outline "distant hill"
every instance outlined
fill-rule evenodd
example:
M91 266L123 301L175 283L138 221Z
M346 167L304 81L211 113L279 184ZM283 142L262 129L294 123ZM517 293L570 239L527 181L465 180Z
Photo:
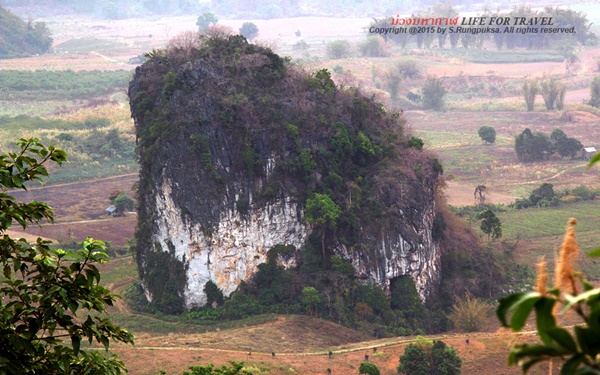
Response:
M50 33L45 23L41 22L27 22L0 6L0 59L24 57L47 52L53 41L50 37Z

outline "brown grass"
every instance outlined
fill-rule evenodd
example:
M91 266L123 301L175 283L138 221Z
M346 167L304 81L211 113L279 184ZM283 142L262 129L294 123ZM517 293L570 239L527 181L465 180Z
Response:
M114 245L121 246L126 245L125 239L133 237L137 217L133 215L127 217L109 218L104 210L111 204L108 197L111 191L118 189L122 190L133 196L131 187L138 178L137 174L133 174L102 179L98 180L35 188L25 191L11 192L17 200L27 202L34 200L45 202L54 208L55 224L44 224L42 228L35 226L28 227L26 231L29 235L54 238L60 241L68 239L69 229L75 241L82 241L88 236L108 241ZM22 231L20 227L13 228L17 235Z

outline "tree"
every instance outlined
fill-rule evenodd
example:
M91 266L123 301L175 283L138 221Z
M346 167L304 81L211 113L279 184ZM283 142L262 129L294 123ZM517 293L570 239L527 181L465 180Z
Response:
M423 105L425 109L431 109L437 111L441 111L444 107L444 98L446 91L442 79L433 76L429 76L425 84L422 89Z
M113 203L115 206L117 210L116 211L120 213L123 213L127 211L132 211L135 207L135 201L124 192L123 192L117 196L114 200Z
M371 363L367 362L362 362L359 367L359 374L374 375L380 375L380 371L377 367L377 366Z
M327 59L340 59L352 56L352 48L350 44L347 40L336 40L326 44L326 55Z
M429 375L429 371L427 361L427 355L425 351L420 347L415 344L409 344L405 349L404 354L400 358L400 363L397 369L398 372L403 374L410 375Z
M591 98L588 103L590 105L596 107L600 107L600 77L596 77L592 80L591 87Z
M327 194L321 194L317 193L311 198L307 199L305 210L305 220L312 225L320 225L322 234L321 238L322 246L323 260L326 260L325 251L325 232L327 227L335 228L337 224L337 221L342 212L338 205L334 202L331 199Z
M555 143L562 139L566 139L567 137L567 136L564 132L564 131L559 128L555 128L552 132L550 136L550 139Z
M485 201L486 200L485 191L487 189L485 185L479 185L475 188L474 193L474 199L479 200L482 205Z
M425 339L420 340L417 336L417 343L408 345L405 349L404 353L400 358L400 364L397 369L397 372L408 375L430 375L434 374L447 375L456 375L460 373L460 368L462 365L462 360L456 353L455 349L447 346L443 341L433 341Z
M545 160L550 155L553 153L553 149L552 144L548 136L540 132L532 133L530 129L526 128L521 134L515 137L515 149L519 161L524 162L529 162Z
M488 237L488 241L490 241L490 235L492 239L500 238L502 235L501 227L501 223L492 210L488 209L479 214L479 218L482 220L480 228Z
M557 128L551 132L550 138L554 144L553 146L556 152L562 157L575 157L583 147L582 143L577 140L573 138L569 138L561 129Z
M199 31L203 31L207 29L212 25L213 25L217 24L218 20L212 13L208 12L202 14L202 15L198 17L196 24L199 28Z
M527 111L533 111L534 109L535 99L539 91L539 86L535 80L529 80L524 82L522 88L525 101L526 101Z
M456 354L456 350L452 347L448 347L443 341L434 341L431 351L431 363L430 367L434 370L430 372L430 374L451 375L455 375L460 374L460 368L462 365L462 359Z
M484 141L491 144L496 142L495 141L496 137L496 132L494 128L489 126L483 126L479 128L478 133L479 137Z
M302 291L302 297L301 295L302 302L310 316L316 316L316 308L320 302L319 292L313 287L304 287Z
M106 358L98 351L81 349L81 339L100 342L108 351L110 339L126 343L133 343L133 337L129 332L114 325L109 319L102 316L118 296L99 285L100 275L96 264L108 260L103 242L89 238L82 244L82 248L74 253L50 249L51 242L38 238L37 243L29 244L23 239L15 240L5 233L14 221L25 228L30 224L38 224L45 219L53 221L53 210L45 203L33 201L29 203L16 202L6 191L13 189L26 190L26 183L48 175L45 164L54 162L60 165L66 160L65 152L52 146L44 147L38 139L21 139L18 143L20 151L0 155L0 185L4 192L0 197L0 262L3 272L0 290L0 345L2 352L0 359L0 374L79 374L86 373L119 374L125 370L124 364L114 355Z
M221 289L211 280L206 282L204 287L204 291L207 297L206 306L212 306L214 302L219 306L223 305L224 301L224 297Z
M210 364L206 366L192 366L188 368L192 371L184 371L182 375L252 375L252 373L248 371L243 369L245 363L243 362L230 361L231 366L223 365L221 367L215 368L213 364Z
M541 93L543 97L545 104L547 110L553 110L556 102L557 109L562 109L564 100L564 96L566 91L566 86L561 82L554 78L551 78L544 80L540 83L541 89Z
M529 201L532 206L545 206L551 203L555 197L555 193L553 190L553 185L549 183L544 183L532 191L529 197Z
M562 157L569 157L573 158L578 155L580 151L583 147L583 144L579 141L573 138L564 138L555 143L555 148L557 153Z
M253 23L249 22L245 22L239 30L240 34L247 38L248 40L252 40L258 36L259 30L257 26Z

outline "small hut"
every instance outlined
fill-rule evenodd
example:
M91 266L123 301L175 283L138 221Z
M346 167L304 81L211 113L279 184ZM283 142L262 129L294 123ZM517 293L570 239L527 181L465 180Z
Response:
M597 152L596 148L594 147L584 147L582 151L582 158L589 161Z
M105 209L108 215L112 217L117 216L117 207L114 205L112 205Z

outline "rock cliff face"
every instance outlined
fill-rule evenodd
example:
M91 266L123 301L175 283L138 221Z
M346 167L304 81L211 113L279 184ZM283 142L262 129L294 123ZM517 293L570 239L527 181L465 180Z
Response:
M276 255L280 264L293 268L302 262L302 250L310 236L323 237L324 264L334 254L351 261L357 276L387 289L394 278L407 275L412 278L422 299L427 299L439 281L439 248L432 235L436 210L435 198L440 167L438 161L411 145L403 130L403 121L398 115L386 113L379 104L352 89L341 89L335 86L325 70L309 76L292 67L269 50L247 44L243 38L233 36L230 40L214 38L193 49L172 48L164 54L158 53L137 69L129 90L132 112L136 125L141 166L139 193L139 224L137 232L137 258L142 284L148 300L174 311L206 304L204 286L210 279L228 296L243 281L250 282L259 265L267 260L269 250L278 245L293 245ZM304 211L307 201L316 194L327 195L341 211L335 220L307 222Z

